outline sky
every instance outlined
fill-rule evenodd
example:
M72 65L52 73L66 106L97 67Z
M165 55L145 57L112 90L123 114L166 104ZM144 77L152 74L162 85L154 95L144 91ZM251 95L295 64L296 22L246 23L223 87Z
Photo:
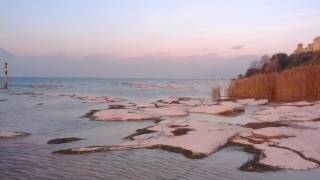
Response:
M22 0L0 0L0 48L14 56L12 63L15 67L12 75L23 76L60 76L137 77L147 77L210 78L231 77L243 70L249 62L262 55L280 52L291 53L299 42L308 43L320 34L320 0L226 0L222 1L208 0L67 0ZM59 67L63 66L65 70L59 74L52 70L52 65ZM115 73L105 72L100 66L110 66ZM171 73L161 74L170 65ZM225 74L214 72L226 68ZM193 71L193 66L199 66L198 72ZM86 69L85 73L78 73L82 69ZM23 64L30 65L27 70ZM159 68L154 67L155 61ZM213 72L209 72L211 67Z

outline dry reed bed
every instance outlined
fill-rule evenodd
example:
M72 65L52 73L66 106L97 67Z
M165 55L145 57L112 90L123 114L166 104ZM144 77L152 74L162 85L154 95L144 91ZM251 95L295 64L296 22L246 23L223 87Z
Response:
M274 101L288 101L311 100L320 100L320 65L307 65L285 70L279 73L275 73L259 74L252 77L233 80L229 86L228 93L230 97L241 98L267 98Z

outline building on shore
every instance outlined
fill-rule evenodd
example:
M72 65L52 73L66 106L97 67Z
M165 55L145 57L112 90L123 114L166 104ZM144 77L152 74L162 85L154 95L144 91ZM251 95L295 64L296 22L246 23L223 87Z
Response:
M305 47L304 48L303 43L299 43L296 50L295 49L294 53L304 53L309 52L320 51L320 36L316 37L313 41L314 42L307 45L309 46Z

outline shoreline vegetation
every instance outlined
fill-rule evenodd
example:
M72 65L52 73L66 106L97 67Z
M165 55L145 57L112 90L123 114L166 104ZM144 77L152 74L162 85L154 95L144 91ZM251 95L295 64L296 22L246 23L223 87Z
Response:
M272 73L261 74L255 75L251 77L238 79L232 81L229 87L228 92L229 96L235 98L266 98L272 101L289 102L305 100L312 101L320 99L320 65L308 65L290 69L279 73L276 72Z
M228 89L228 95L232 98L254 98L258 99L265 98L271 101L284 102L303 101L301 100L311 101L320 100L320 51L315 52L299 53L295 53L289 56L282 53L275 54L270 58L266 55L262 57L260 61L255 61L247 71L245 76L241 75L236 79L232 80Z

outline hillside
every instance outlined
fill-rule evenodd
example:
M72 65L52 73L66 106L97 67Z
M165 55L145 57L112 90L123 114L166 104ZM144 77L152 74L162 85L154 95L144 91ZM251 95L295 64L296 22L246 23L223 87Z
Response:
M320 64L320 51L315 51L317 52L311 52L299 53L291 54L289 57L287 54L283 53L279 53L275 54L270 58L269 59L265 56L261 58L259 62L254 62L251 66L246 72L244 77L250 77L257 74L269 73L276 72L280 72L284 70L300 66L311 64Z

